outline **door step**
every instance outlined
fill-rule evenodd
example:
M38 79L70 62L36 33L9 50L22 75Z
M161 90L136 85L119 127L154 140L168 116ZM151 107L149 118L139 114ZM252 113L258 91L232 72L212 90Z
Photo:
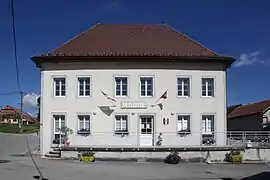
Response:
M58 149L54 149L45 154L45 157L50 158L58 158L56 159L61 158L61 151Z

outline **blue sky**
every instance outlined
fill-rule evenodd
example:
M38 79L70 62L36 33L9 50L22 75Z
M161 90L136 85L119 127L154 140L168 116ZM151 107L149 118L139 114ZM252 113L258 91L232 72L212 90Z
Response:
M78 0L74 1L60 0L46 0L25 1L15 0L15 9L20 77L22 90L30 94L25 98L26 110L35 113L34 109L31 107L36 94L40 93L40 76L39 71L29 57L52 50L74 36L83 31L96 24L98 20L102 23L153 23L158 24L164 21L169 25L218 53L235 57L238 61L235 66L228 70L228 96L229 104L246 103L270 98L270 70L269 72L270 64L270 13L269 9L270 5L270 1L264 0L257 1L231 0L222 0L218 1L214 0L190 0L186 1L182 0L162 0L156 1L152 0L146 1L139 0L135 1L129 0ZM0 87L0 93L11 92L17 91L15 69L15 63L13 54L12 31L12 23L9 0L0 0L0 57L1 61L0 72L2 79L2 84ZM19 108L19 95L10 95L8 96L0 96L0 105L4 106L8 104Z

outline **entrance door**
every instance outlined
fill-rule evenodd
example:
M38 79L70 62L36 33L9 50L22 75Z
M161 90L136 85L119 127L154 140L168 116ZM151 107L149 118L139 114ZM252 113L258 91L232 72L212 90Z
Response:
M140 115L140 146L153 146L154 144L154 116L146 116L142 115L141 117Z

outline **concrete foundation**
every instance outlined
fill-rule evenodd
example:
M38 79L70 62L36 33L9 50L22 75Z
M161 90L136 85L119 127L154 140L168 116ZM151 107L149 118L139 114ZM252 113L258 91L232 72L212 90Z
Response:
M170 153L168 152L96 152L95 157L98 159L104 159L125 160L137 160L135 159L145 158L151 160L164 160L164 158ZM223 161L225 157L225 154L230 151L210 151L209 153L207 152L180 152L179 154L181 158L185 161L190 161L197 162L204 161L208 158L212 161ZM242 152L243 153L244 161L270 161L270 149L248 149ZM78 156L78 152L74 151L62 151L61 157L64 158L77 158Z

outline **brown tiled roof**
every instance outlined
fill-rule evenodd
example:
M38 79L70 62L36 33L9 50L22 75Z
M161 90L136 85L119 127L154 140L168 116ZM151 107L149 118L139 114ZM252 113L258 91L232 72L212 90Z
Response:
M270 108L270 99L259 102L253 103L241 106L238 107L234 110L228 115L228 118L233 118L243 116L255 114L259 113L263 113L265 111L269 108Z
M227 115L231 113L231 112L240 106L243 106L240 104L236 105L234 105L227 107Z
M210 50L183 34L178 32L167 25L163 24L98 24L73 38L49 53L38 56L32 57L33 60L42 57L56 57L54 56L69 57L79 56L88 57L103 57L122 56L127 57L134 56L136 57L145 56L180 57L188 57L201 58L234 60L234 58L222 56Z
M35 118L28 113L23 111L22 114L23 116L26 121L33 123L40 123L35 119L37 118ZM7 111L12 111L18 114L21 114L21 113L20 109L15 108L11 106L7 106L1 110L0 113L7 113Z

